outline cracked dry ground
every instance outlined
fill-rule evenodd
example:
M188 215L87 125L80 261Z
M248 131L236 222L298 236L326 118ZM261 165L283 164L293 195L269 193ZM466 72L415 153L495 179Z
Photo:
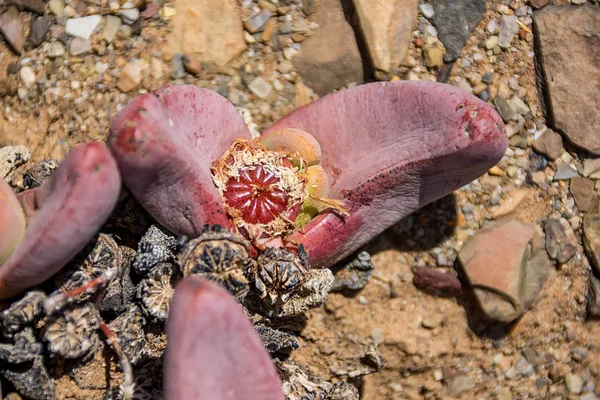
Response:
M10 28L8 17L17 19L17 29L4 29L0 44L0 146L25 145L32 155L29 161L5 177L17 190L23 187L23 173L45 157L60 160L73 145L89 140L105 140L112 116L135 96L169 83L189 83L216 90L242 109L261 130L293 109L329 92L373 80L443 80L494 104L506 122L511 145L502 161L477 181L399 222L366 247L376 267L365 287L351 293L330 293L324 308L310 311L293 358L327 380L343 380L358 386L362 399L462 398L467 399L595 399L600 390L600 285L593 268L600 256L597 218L600 161L598 151L600 89L589 83L600 81L600 19L597 1L568 0L463 0L453 2L454 15L444 8L444 1L378 1L379 8L367 0L191 1L134 3L70 0L3 2L1 27ZM526 223L522 229L538 228L545 263L532 265L528 258L511 266L506 253L492 251L503 246L528 253L506 233L481 239L492 250L484 265L502 265L505 279L527 287L527 294L508 292L485 281L476 267L461 264L461 250L490 222L513 219ZM104 369L86 371L83 384L66 375L56 381L58 398L100 398L102 390L77 387L121 379L116 364L108 375ZM69 19L102 14L90 38L78 32L65 33ZM413 280L429 268L448 274L435 277L447 280L452 292L434 291L429 281L416 287ZM394 14L402 27L391 24L397 36L373 28L373 21L386 21ZM40 17L50 21L40 38L23 41ZM517 318L503 307L507 296L511 306L524 306ZM217 24L207 21L215 10L223 17ZM561 30L559 21L565 21L574 28ZM529 270L541 271L533 282ZM99 349L94 356L103 359L106 353ZM165 347L157 334L155 347ZM396 54L407 54L394 64Z

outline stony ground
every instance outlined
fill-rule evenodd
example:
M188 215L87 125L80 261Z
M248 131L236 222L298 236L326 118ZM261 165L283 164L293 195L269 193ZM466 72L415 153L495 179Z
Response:
M595 399L600 389L600 269L600 213L599 202L600 156L600 9L597 1L575 0L455 0L406 1L336 0L178 0L174 3L65 0L9 0L0 5L0 100L0 146L24 145L31 154L22 149L0 149L3 163L14 159L20 168L0 168L0 174L18 190L23 187L23 172L45 157L60 160L73 145L88 140L104 140L113 115L133 97L169 83L190 83L215 90L245 111L260 131L295 108L334 91L373 80L427 80L448 82L495 105L507 125L510 145L503 160L480 179L397 224L366 247L376 267L364 289L330 295L323 309L312 310L292 358L329 381L343 380L358 386L362 399L448 398L544 399L548 398ZM72 378L65 376L57 384L57 398L91 398L95 391L80 391Z

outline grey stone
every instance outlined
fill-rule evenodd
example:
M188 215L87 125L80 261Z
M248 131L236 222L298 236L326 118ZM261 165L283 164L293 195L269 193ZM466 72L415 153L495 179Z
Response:
M547 92L550 118L555 129L564 134L574 144L594 154L600 154L600 101L600 86L592 83L600 82L600 68L598 68L598 56L600 52L600 8L588 4L580 7L568 7L548 6L534 13L534 25L539 43L538 49Z
M155 226L151 226L139 242L136 256L133 263L133 270L140 275L145 275L153 268L160 263L172 262L174 258L173 251L176 244L176 239L166 234Z
M270 95L272 91L272 85L261 77L257 77L248 85L249 89L257 96L262 99L266 99Z
M527 106L523 100L516 96L514 96L510 99L509 103L510 107L513 111L514 112L518 114L525 115L529 113L530 111L529 107Z
M558 180L568 180L579 176L577 172L577 171L572 168L567 164L561 164L557 169L556 173L553 178L555 181Z
M506 122L517 119L517 114L513 111L508 102L505 98L499 95L496 95L493 101L496 108L502 119Z
M519 18L513 15L509 16L506 15L501 17L500 27L499 40L498 44L501 48L506 49L510 47L514 37L519 31L518 19Z
M78 56L86 53L91 50L91 42L88 40L77 37L76 37L71 40L71 41L69 45L69 53L74 56Z
M37 17L32 21L30 33L28 39L34 48L38 47L44 42L46 35L52 24L52 17Z
M546 249L550 257L560 263L565 263L571 259L577 252L577 240L574 232L570 224L565 218L559 217L549 217L545 223L546 241Z
M268 9L264 9L259 12L253 15L244 23L244 27L245 27L247 31L253 34L261 30L266 23L272 16L272 12Z
M123 5L121 10L119 11L119 15L123 20L126 24L130 25L136 22L138 19L140 15L140 11L136 8L135 8L133 4L129 2L128 2Z
M314 16L315 22L319 24L319 28L303 42L300 51L293 59L293 64L308 86L312 88L319 96L323 96L352 82L359 84L364 82L364 77L362 61L353 29L346 20L340 3L335 0L324 0Z
M435 11L433 21L438 31L440 40L445 44L446 52L444 59L447 62L454 61L459 55L462 49L474 28L479 24L485 10L486 4L486 0L457 0L453 1L443 0L432 0L431 3Z
M434 9L433 8L430 4L424 3L419 6L420 13L421 12L424 17L429 19L433 17L434 13Z

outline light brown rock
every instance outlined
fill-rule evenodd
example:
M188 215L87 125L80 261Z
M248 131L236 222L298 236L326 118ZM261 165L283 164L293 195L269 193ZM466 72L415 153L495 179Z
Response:
M597 275L600 275L600 214L588 214L584 217L583 224L583 242L586 253L591 264Z
M563 148L562 138L559 134L554 131L550 129L546 129L542 135L535 141L533 145L533 149L537 152L545 156L552 161L557 159L561 155Z
M595 186L592 180L587 178L575 177L570 180L570 190L572 195L579 210L583 212L599 212L598 196L595 190Z
M359 84L363 82L364 77L362 61L353 29L346 21L340 0L323 0L313 17L319 27L313 34L303 42L300 51L293 59L293 64L305 81L318 95L323 96L352 82Z
M168 39L171 53L182 53L192 58L196 58L201 65L203 70L212 71L225 71L230 61L246 49L246 43L244 39L243 27L232 0L177 0L175 4L176 12L173 18L172 31Z
M504 217L514 213L517 208L527 197L530 193L530 191L523 189L515 189L509 193L504 201L493 213L493 218L496 219Z
M458 258L473 289L476 298L483 312L489 319L506 323L513 321L529 309L537 297L546 279L550 269L550 262L543 248L543 241L541 235L534 226L513 219L500 223L494 223L480 230L459 252Z
M22 53L25 41L25 27L23 21L21 20L20 13L17 7L11 5L7 11L0 15L0 34L2 34L6 40L17 54L21 54Z
M539 46L540 59L543 69L546 88L549 95L549 109L555 129L561 131L576 145L594 154L600 154L600 102L600 85L591 83L600 82L600 68L598 68L598 55L600 51L600 8L588 4L578 7L568 7L548 6L534 13L534 20Z
M142 78L140 66L136 63L132 62L127 64L120 73L119 78L117 83L117 87L123 92L130 92L138 89L140 86Z
M366 40L367 47L375 69L390 74L394 74L406 55L410 42L412 32L417 20L419 0L353 0L362 32Z

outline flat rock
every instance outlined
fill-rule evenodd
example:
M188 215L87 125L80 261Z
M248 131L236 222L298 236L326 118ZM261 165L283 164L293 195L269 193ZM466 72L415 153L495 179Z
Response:
M88 16L79 18L69 18L66 23L65 31L68 35L81 38L86 40L90 38L92 34L100 22L102 18L100 15L92 15Z
M586 177L590 177L593 179L598 179L598 174L600 170L600 158L588 158L590 159L585 159L583 162L582 175Z
M335 0L323 0L321 6L317 9L313 18L319 25L312 36L308 37L302 44L300 51L293 59L293 64L305 81L319 96L323 96L352 82L359 84L364 82L363 65L353 29L347 22L340 2Z
M556 173L553 178L555 181L558 180L569 180L571 179L579 176L576 170L575 170L570 166L567 164L561 164L557 169Z
M532 306L548 275L550 268L550 262L543 248L543 241L540 232L532 225L523 223L517 220L513 219L491 224L479 231L459 252L458 259L474 292L476 298L484 314L491 320L506 323L513 321L520 316Z
M189 57L197 58L204 71L225 71L230 61L240 54L247 46L244 37L243 25L231 0L178 0L175 4L176 12L174 16L172 25L173 29L168 38L171 52L185 54Z
M589 286L587 296L587 316L589 317L596 318L600 317L600 281L594 274L590 274Z
M546 241L546 249L550 257L560 263L565 263L571 259L577 252L577 240L574 232L570 224L565 218L559 217L549 217L545 223Z
M116 36L118 31L122 24L121 18L109 14L106 18L105 24L102 32L102 36L104 40L108 43L112 42Z
M570 191L579 210L583 212L598 212L599 211L598 195L595 190L595 185L593 180L586 178L577 177L570 180Z
M396 69L406 56L410 42L412 32L417 20L419 0L353 0L361 31L364 35L367 47L375 69L389 74L394 74Z
M45 41L46 34L52 25L53 21L51 17L47 16L42 17L38 17L32 20L30 33L28 39L28 40L34 48L38 47Z
M90 41L78 37L74 37L71 41L69 45L69 53L74 56L78 56L86 53L91 50L92 46Z
M474 29L478 24L482 17L485 10L486 0L456 0L452 1L444 0L432 0L430 1L435 11L433 21L438 31L438 35L443 44L445 45L446 51L444 58L445 62L452 62L459 56L462 49Z
M518 17L514 15L506 15L501 17L499 39L498 44L501 48L506 49L510 47L515 35L519 32Z
M562 137L556 132L550 129L546 129L540 137L535 141L533 145L533 149L537 152L545 156L552 161L556 160L562 153L563 147Z
M600 276L600 214L586 214L583 220L583 243L586 254L597 276Z
M7 11L0 16L0 31L13 50L18 54L22 53L25 41L25 26L21 18L19 10L16 6L10 6Z
M600 155L600 135L590 132L600 132L600 86L590 82L600 82L600 68L598 68L598 55L600 51L600 8L588 4L578 7L568 7L548 6L539 11L534 12L534 24L539 42L539 54L549 99L549 112L554 128L564 134L576 145L594 154Z
M272 85L261 77L257 77L248 86L251 91L256 95L262 99L266 99L272 91Z

